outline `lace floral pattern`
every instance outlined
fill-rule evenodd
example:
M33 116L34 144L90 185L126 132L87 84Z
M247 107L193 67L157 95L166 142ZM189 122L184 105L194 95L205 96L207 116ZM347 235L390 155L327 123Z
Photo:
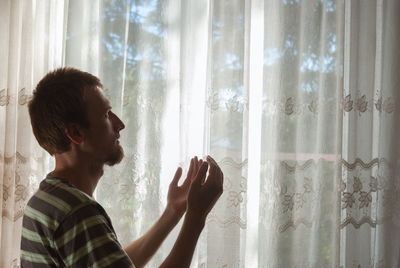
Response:
M43 174L38 166L45 161L43 158L31 157L27 157L18 151L10 156L6 155L0 151L0 161L3 172L3 179L0 185L0 189L2 189L2 216L13 222L18 221L23 215L25 205L28 199L33 192L35 188L34 182L41 178L36 177ZM10 90L6 89L0 89L0 106L17 105L23 106L21 112L25 120L27 116L24 109L31 97L27 92L25 87L18 90L18 94L9 94Z
M48 162L47 158L41 157L40 158L34 157L25 157L17 152L13 157L4 157L4 175L3 184L0 185L3 192L2 196L3 200L2 205L2 215L10 220L15 222L20 219L23 215L25 205L29 198L38 187L39 182L45 177L44 170L40 169L43 163Z
M296 116L308 113L315 115L317 115L322 112L327 113L334 114L337 112L338 108L342 110L344 114L353 112L360 116L367 112L371 112L375 111L389 115L395 111L396 103L395 98L391 96L384 97L378 94L373 98L368 99L367 95L358 93L353 95L350 93L339 100L334 98L328 99L320 99L316 97L312 97L308 102L299 102L294 96L287 97L280 100L275 100L267 99L263 101L263 110L266 115L272 115L277 113L281 113L287 116Z
M233 225L242 229L246 229L247 227L245 215L243 215L246 210L247 182L246 177L239 175L246 171L247 167L247 158L239 163L230 157L226 157L217 162L224 173L224 192L220 199L215 209L213 209L206 221L216 224L221 228L228 228Z
M340 187L342 207L342 219L341 228L345 228L349 223L358 229L365 223L374 228L383 224L390 223L400 227L399 217L397 216L400 211L400 188L394 177L395 163L391 163L385 158L376 158L371 161L366 163L358 158L353 164L345 163L342 173L342 178Z
M366 163L359 158L352 162L342 159L336 163L322 159L317 160L311 159L299 162L287 161L282 161L277 166L281 167L275 178L267 177L265 179L273 181L272 189L265 190L265 203L273 202L270 207L276 209L282 223L278 226L279 232L284 232L301 225L311 228L313 223L317 218L312 217L313 211L327 200L335 202L335 192L339 190L342 214L341 230L350 224L357 228L365 224L375 227L389 220L396 224L399 224L397 215L400 210L400 200L399 196L400 190L399 185L392 185L390 175L392 167L386 158L376 158ZM331 172L330 177L334 177L334 172L339 169L343 170L338 183L322 185L323 177L315 177L317 170L323 171L324 176ZM384 214L379 215L373 213L378 205L386 207ZM385 197L377 204L377 194ZM268 169L274 168L269 163ZM302 215L308 215L303 219Z
M178 160L185 164L189 153L197 150L215 156L225 175L225 191L207 219L207 226L198 244L197 267L258 267L250 262L255 259L259 267L316 268L330 267L357 268L397 267L399 247L391 237L398 237L400 217L398 165L392 157L396 138L396 115L399 77L394 70L398 70L398 1L355 1L283 0L279 1L262 1L262 8L247 1L205 1L207 8L199 8L198 1L181 2L178 8L169 1L105 1L100 5L95 1L70 1L68 11L57 14L69 14L68 25L52 21L56 16L41 16L30 11L22 12L17 7L31 7L35 10L44 11L35 4L13 5L0 10L16 10L12 22L3 24L19 26L3 32L30 33L21 37L17 34L11 34L3 57L11 70L1 76L10 78L11 83L24 84L12 74L27 74L26 80L43 75L30 72L28 68L52 69L39 59L42 54L49 62L52 58L36 48L64 47L66 63L99 75L116 111L126 123L126 128L120 135L127 155L120 165L106 170L95 195L110 215L121 242L125 243L143 234L159 215L163 206L166 176L164 159L161 153L165 141L176 144L165 151L168 159L176 149ZM46 159L31 153L31 139L20 135L17 141L8 139L5 144L18 144L27 139L29 143L6 152L0 174L5 174L1 186L3 213L6 222L20 220L21 207L44 174ZM0 109L12 111L25 108L30 98L29 87L9 88L9 84L0 84ZM54 39L52 25L61 25L67 29L65 44L48 44ZM18 110L18 116L9 120L25 127L12 133L24 134L29 122L19 117L25 113ZM260 159L261 174L249 169L248 157ZM166 247L149 266L156 266L173 245L166 240ZM46 25L43 38L32 31L41 25ZM179 114L166 125L163 120L171 113ZM163 139L164 130L171 131L176 138ZM19 264L15 254L7 263L15 267ZM196 147L195 141L202 135L204 144ZM200 116L192 117L191 108L200 111ZM176 100L173 109L166 109L170 100ZM197 126L193 132L188 131L190 123ZM304 156L311 152L316 153L315 157Z
M18 90L18 94L9 94L9 90L6 88L2 88L4 89L0 89L0 107L3 106L13 105L13 104L17 103L22 106L27 104L33 95L29 94L28 95L26 88L22 88Z

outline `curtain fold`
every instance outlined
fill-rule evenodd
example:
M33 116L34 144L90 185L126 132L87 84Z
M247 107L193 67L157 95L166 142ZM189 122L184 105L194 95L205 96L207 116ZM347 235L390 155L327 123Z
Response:
M159 216L165 205L168 185L178 165L187 168L190 157L210 154L218 161L225 175L224 193L210 214L194 255L192 267L399 267L400 198L398 119L399 110L400 18L400 2L395 0L272 0L233 0L215 1L211 0L37 1L8 1L0 1L0 60L6 64L0 64L0 175L2 202L0 266L17 266L21 218L23 207L28 197L51 167L50 159L38 147L31 133L26 104L37 81L48 71L62 64L79 68L99 76L115 111L126 124L121 136L126 156L122 163L106 170L94 195L110 215L121 243L125 244L143 234ZM179 228L175 229L148 267L157 267L170 251Z
M394 267L399 265L400 242L397 238L399 234L399 212L398 143L398 93L399 79L397 74L399 66L399 52L391 46L399 47L399 42L398 15L400 8L398 1L353 1L346 4L346 39L345 64L343 100L344 108L343 133L344 138L343 149L341 192L342 196L341 231L342 251L341 249L342 265L348 266L355 262L360 263L362 267L370 265L377 267Z
M16 1L6 0L0 2L0 63L0 124L0 201L1 205L0 234L0 267L19 267L19 256L23 209L29 197L37 188L40 181L49 170L52 164L46 154L38 145L32 134L27 107L33 88L42 76L49 71L61 65L63 44L63 23L64 1Z
M208 217L208 224L200 238L192 267L359 267L397 266L399 244L388 233L396 233L396 213L399 205L396 169L397 161L396 120L399 54L395 49L399 43L398 2L391 0L369 1L299 0L265 1L260 0L244 1L140 1L102 2L88 9L100 15L92 33L80 33L88 24L68 24L72 45L84 47L89 44L99 45L100 54L92 53L86 56L99 64L90 68L98 68L112 102L127 123L122 135L127 155L122 165L108 170L98 189L97 197L106 206L123 241L127 242L143 232L158 216L164 205L167 186L177 164L186 165L190 156L210 154L217 159L225 174L225 192ZM168 252L175 237L175 232L150 266L156 266ZM67 60L74 57L72 48L65 64L85 68L85 61ZM73 2L75 10L84 10L83 3Z

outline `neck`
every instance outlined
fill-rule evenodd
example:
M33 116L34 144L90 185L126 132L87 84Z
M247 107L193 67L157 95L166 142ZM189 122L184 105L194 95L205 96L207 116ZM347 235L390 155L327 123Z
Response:
M103 164L90 163L90 160L86 159L77 159L76 157L72 157L65 153L55 155L55 162L56 160L55 168L50 174L55 177L63 178L68 181L80 190L84 192L90 196L92 196L98 182L103 174Z

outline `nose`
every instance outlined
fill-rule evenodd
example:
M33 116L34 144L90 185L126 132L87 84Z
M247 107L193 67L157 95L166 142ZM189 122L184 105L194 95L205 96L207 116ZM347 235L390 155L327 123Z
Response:
M125 126L121 119L115 114L113 114L114 116L114 127L118 132L125 128Z

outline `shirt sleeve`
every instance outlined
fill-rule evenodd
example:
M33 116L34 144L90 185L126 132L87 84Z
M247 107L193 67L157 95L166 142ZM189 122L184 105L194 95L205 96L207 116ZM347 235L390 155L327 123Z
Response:
M135 267L121 246L110 223L100 209L96 205L89 202L88 204L84 204L65 217L58 227L55 233L54 238L55 247L66 267L118 267L122 268L129 267Z

